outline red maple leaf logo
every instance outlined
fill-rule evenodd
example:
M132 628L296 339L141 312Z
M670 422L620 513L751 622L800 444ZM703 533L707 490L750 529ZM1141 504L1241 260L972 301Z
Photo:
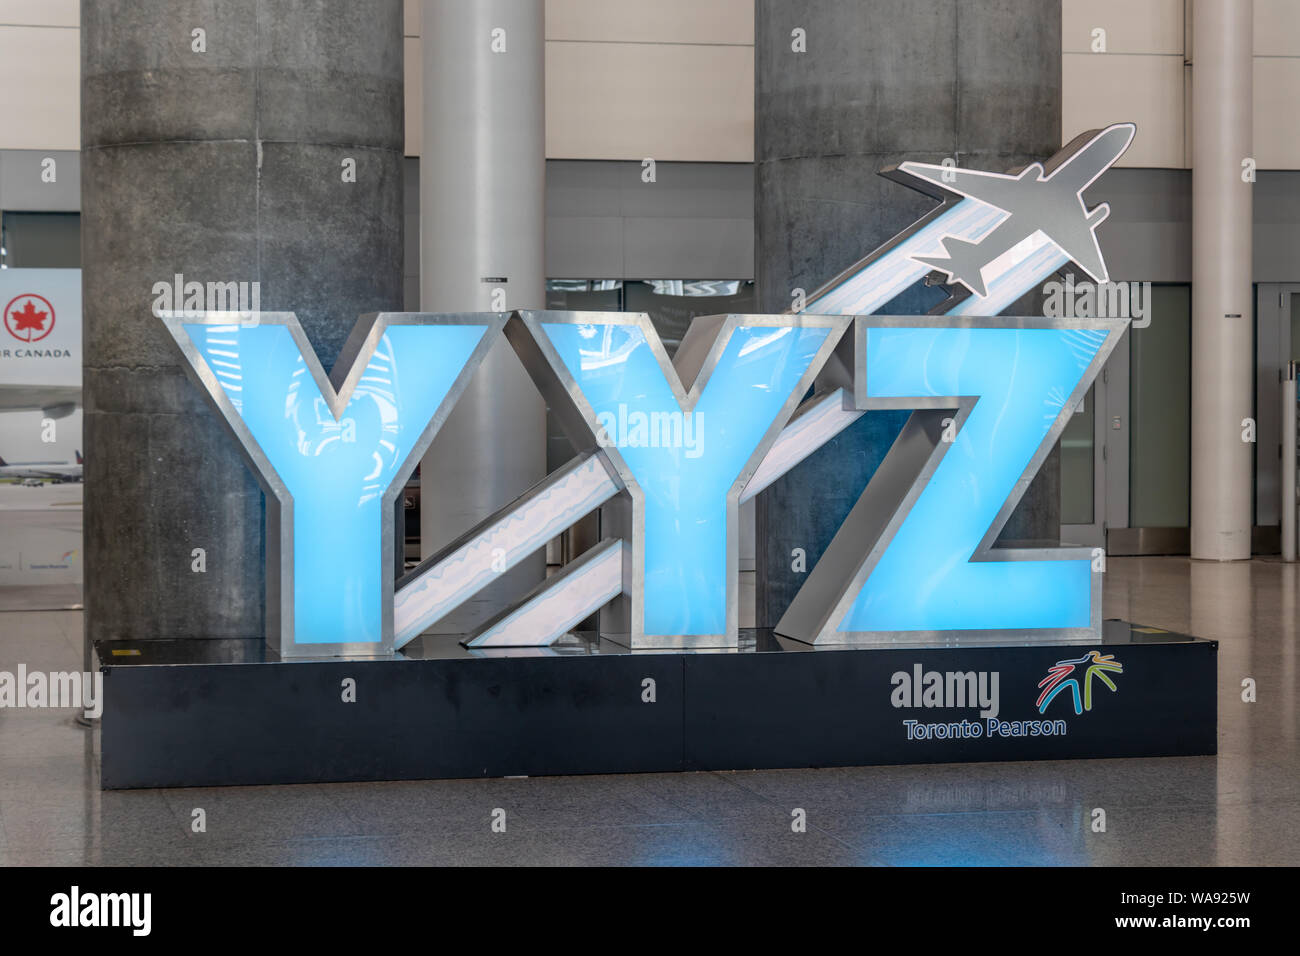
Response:
M29 298L23 309L11 313L14 323L13 328L14 332L20 332L25 330L34 331L43 331L44 322L48 312L36 310L33 303Z
M43 339L50 334L54 326L55 317L53 308L44 297L34 294L18 295L10 300L5 308L3 317L6 330L15 338L21 341L31 343ZM46 307L42 310L36 306L37 301ZM22 307L17 307L21 301Z

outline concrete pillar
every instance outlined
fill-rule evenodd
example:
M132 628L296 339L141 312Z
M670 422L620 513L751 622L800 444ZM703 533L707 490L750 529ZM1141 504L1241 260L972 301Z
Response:
M877 175L881 168L907 159L935 162L954 156L960 166L999 171L1049 156L1061 147L1061 9L1059 0L829 0L813 5L758 0L756 10L755 250L759 311L779 312L789 308L795 287L810 292L934 207L934 201ZM792 570L791 550L802 547L812 568L897 434L907 413L872 412L757 498L757 624L774 626L807 576ZM1058 539L1060 523L1059 453L1053 452L1003 533L1003 539ZM921 288L893 303L888 312L925 312L943 296ZM802 30L806 52L795 52L794 30Z
M1193 11L1192 121L1193 211L1191 469L1191 557L1218 561L1249 559L1251 549L1253 445L1243 439L1243 420L1253 415L1252 183L1246 181L1243 162L1252 156L1253 64L1253 0L1194 0Z
M425 0L422 6L423 87L421 168L421 308L427 311L493 311L545 307L545 182L544 13L542 0ZM427 557L544 477L546 461L545 405L505 340L494 347L434 441L421 466L421 526L423 554ZM440 632L459 633L473 628L544 577L546 556L539 552L507 572L435 627Z
M85 441L85 623L87 639L262 637L264 630L264 509L260 488L183 368L184 361L151 307L153 284L173 280L259 282L261 309L295 311L327 370L360 313L402 307L403 28L399 0L85 0L81 4L81 132ZM355 182L343 181L345 160L355 161ZM195 549L203 549L205 571L195 571Z

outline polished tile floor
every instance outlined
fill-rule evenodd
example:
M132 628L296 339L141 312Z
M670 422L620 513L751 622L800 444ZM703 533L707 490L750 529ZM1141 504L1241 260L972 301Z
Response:
M1297 669L1300 569L1271 559L1228 565L1194 563L1184 558L1112 559L1106 579L1105 614L1221 640L1218 757L849 768L834 770L640 775L120 792L100 792L95 735L77 726L73 710L0 710L0 864L240 865L603 864L1147 865L1300 864L1300 673ZM0 670L73 670L81 668L80 611L0 613ZM1091 832L1092 809L1106 809L1107 832ZM791 832L792 809L807 811L807 832ZM1242 702L1241 681L1256 680L1258 702ZM506 832L492 832L491 815L505 810ZM196 809L204 811L206 833L191 832Z

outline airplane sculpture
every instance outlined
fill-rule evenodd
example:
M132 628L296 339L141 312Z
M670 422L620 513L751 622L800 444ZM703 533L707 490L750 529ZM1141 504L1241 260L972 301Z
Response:
M1040 231L1098 284L1109 279L1095 230L1109 215L1109 204L1103 203L1088 209L1082 196L1085 189L1097 180L1129 146L1136 132L1133 123L1112 125L1101 133L1089 132L1080 136L1057 155L1066 157L1055 165L1034 162L1017 172L1003 174L907 161L895 168L899 173L939 188L944 193L972 199L1008 214L995 228L976 243L948 234L941 239L946 256L913 256L915 260L931 267L980 296L988 294L982 269Z

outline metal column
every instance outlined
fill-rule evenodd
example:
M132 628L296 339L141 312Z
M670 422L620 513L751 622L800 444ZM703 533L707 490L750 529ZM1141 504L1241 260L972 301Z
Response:
M1242 164L1252 156L1252 42L1253 0L1195 0L1193 7L1192 127L1193 203L1193 286L1191 446L1191 557L1212 560L1248 559L1251 551L1252 445L1244 434L1252 411L1252 188Z
M422 6L422 148L420 172L421 308L427 311L490 311L544 307L544 182L545 178L544 93L544 14L542 0L425 0ZM545 475L545 409L542 401L505 340L492 350L421 464L421 532L423 556L427 556L527 489ZM543 553L519 564L435 627L442 632L468 631L542 579L546 568Z

